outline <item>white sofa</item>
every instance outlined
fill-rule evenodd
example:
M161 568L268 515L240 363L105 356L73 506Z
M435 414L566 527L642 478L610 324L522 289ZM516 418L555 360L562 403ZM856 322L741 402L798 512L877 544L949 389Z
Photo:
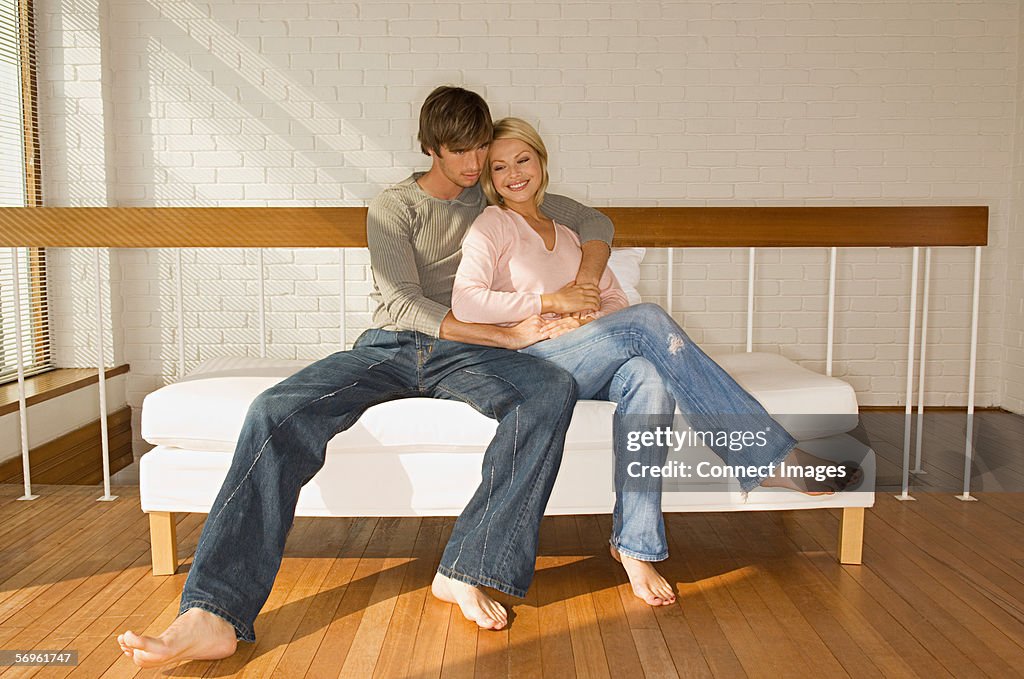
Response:
M483 452L497 424L461 402L415 398L381 404L368 409L355 426L330 441L325 466L301 492L297 508L298 516L458 515L479 481ZM235 443L250 402L262 391L306 365L302 362L244 358L219 358L205 362L181 380L147 395L142 412L142 438L157 446L140 459L141 508L150 515L154 574L171 574L177 567L173 514L179 512L208 512L228 469ZM860 459L867 484L874 480L874 453L846 433L857 425L857 403L853 389L843 381L813 373L774 353L741 353L715 357L722 366L814 453L840 461ZM547 508L547 514L609 513L613 505L611 424L614 404L582 400L577 406L568 434L560 473ZM871 488L815 498L788 490L759 488L745 496L736 485L727 490L665 493L664 511L732 511L843 508L838 554L842 563L860 563L864 509L873 505ZM833 414L824 421L788 420L782 414ZM709 461L718 459L706 448L701 452Z

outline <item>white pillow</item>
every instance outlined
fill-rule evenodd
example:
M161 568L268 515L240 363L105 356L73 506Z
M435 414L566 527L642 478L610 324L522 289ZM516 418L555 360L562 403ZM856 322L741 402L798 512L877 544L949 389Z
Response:
M608 262L608 266L619 282L630 304L637 304L641 302L641 297L637 289L640 278L640 265L645 255L645 248L613 248Z

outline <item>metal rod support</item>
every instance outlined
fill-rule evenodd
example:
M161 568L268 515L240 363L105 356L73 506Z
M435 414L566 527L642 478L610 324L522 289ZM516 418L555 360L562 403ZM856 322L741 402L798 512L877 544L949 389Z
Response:
M916 323L919 247L913 247L912 277L910 299L909 325L907 359L906 401L905 414L905 423L902 474L902 493L895 497L899 500L913 500L909 493L910 450L913 397L914 354Z
M955 497L964 501L977 501L970 495L971 473L973 454L973 440L977 352L978 336L980 291L981 247L975 248L972 308L971 342L970 355L966 435L965 442L965 460L963 480L963 494Z
M105 376L105 356L104 337L102 279L101 248L94 248L94 257L96 305L97 339L97 363L99 398L101 440L104 494L98 501L114 501L117 497L111 495L110 472L110 458L107 415L107 398Z
M674 248L667 248L666 292L666 302L665 309L670 318L673 314L673 290L674 268Z
M834 329L835 311L836 283L836 271L837 247L830 248L829 260L830 264L829 269L828 307L827 326L826 376L832 376L833 366Z
M916 474L923 474L927 473L921 468L924 415L924 402L925 386L928 324L930 280L931 252L931 247L926 247L925 252L924 282L921 329L918 394L918 402L915 456L915 465L912 471Z
M257 270L259 303L258 312L259 342L260 358L266 358L267 354L267 336L266 303L265 268L264 263L264 250L260 247L257 251L258 272Z
M753 340L754 308L754 299L756 248L751 247L749 250L748 275L748 294L746 352L752 352Z
M347 293L346 284L346 253L345 248L339 248L339 322L340 346L342 350L347 350L347 328L346 297Z
M178 356L178 375L179 379L184 377L185 373L185 350L183 294L183 261L181 248L175 248L176 311Z
M23 328L21 314L20 267L18 248L11 248L13 268L13 286L17 372L18 388L20 433L23 473L24 495L17 499L25 501L34 500L40 496L31 493L30 465L28 432L27 409L25 389Z

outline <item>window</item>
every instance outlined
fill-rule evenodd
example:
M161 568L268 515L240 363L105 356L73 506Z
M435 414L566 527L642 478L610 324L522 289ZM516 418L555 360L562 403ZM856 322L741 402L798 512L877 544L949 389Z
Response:
M0 0L0 205L7 207L34 207L40 205L39 151L37 141L38 127L36 109L35 51L30 0ZM45 251L37 248L2 248L0 252L0 383L16 378L19 338L16 330L21 326L21 353L26 374L37 373L51 368L49 322L46 297ZM19 289L15 295L15 279Z

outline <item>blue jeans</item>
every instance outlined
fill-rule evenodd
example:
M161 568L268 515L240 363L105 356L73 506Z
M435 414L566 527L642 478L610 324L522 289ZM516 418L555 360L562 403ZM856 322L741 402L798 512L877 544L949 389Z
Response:
M182 594L180 612L201 607L231 622L240 640L255 641L253 625L272 588L294 518L299 491L323 466L328 440L353 425L366 409L377 403L408 397L431 397L462 401L499 422L496 434L484 454L481 483L456 522L437 571L453 579L523 597L533 578L540 522L560 464L564 439L577 397L576 381L564 369L518 352L436 339L417 332L365 331L351 351L335 353L303 369L258 396L249 410L227 475L204 526Z
M694 428L709 430L736 429L741 414L744 429L768 431L766 444L735 451L726 446L709 446L729 465L777 466L797 443L764 409L761 405L698 347L663 309L653 304L638 304L600 318L555 339L540 342L520 351L553 363L569 371L576 378L581 398L608 397L607 384L615 378L621 381L623 368L639 359L645 360L662 381L655 389L665 388ZM642 492L617 493L631 498L643 515L633 520L627 515L635 509L623 506L624 524L632 524L630 539L639 544L664 544L663 529L660 518L660 493ZM638 459L644 464L664 458L664 450L639 451L646 459L627 456L618 430L615 437L616 478L617 490L621 489L626 472L622 465ZM652 424L662 424L666 413L664 402L650 412L643 411L645 399L636 399L616 409L616 420L627 414L655 416ZM764 477L738 476L740 487L746 492L759 485ZM652 495L657 497L658 520L651 519ZM643 368L635 367L628 372L635 380ZM649 554L646 560L658 560Z

